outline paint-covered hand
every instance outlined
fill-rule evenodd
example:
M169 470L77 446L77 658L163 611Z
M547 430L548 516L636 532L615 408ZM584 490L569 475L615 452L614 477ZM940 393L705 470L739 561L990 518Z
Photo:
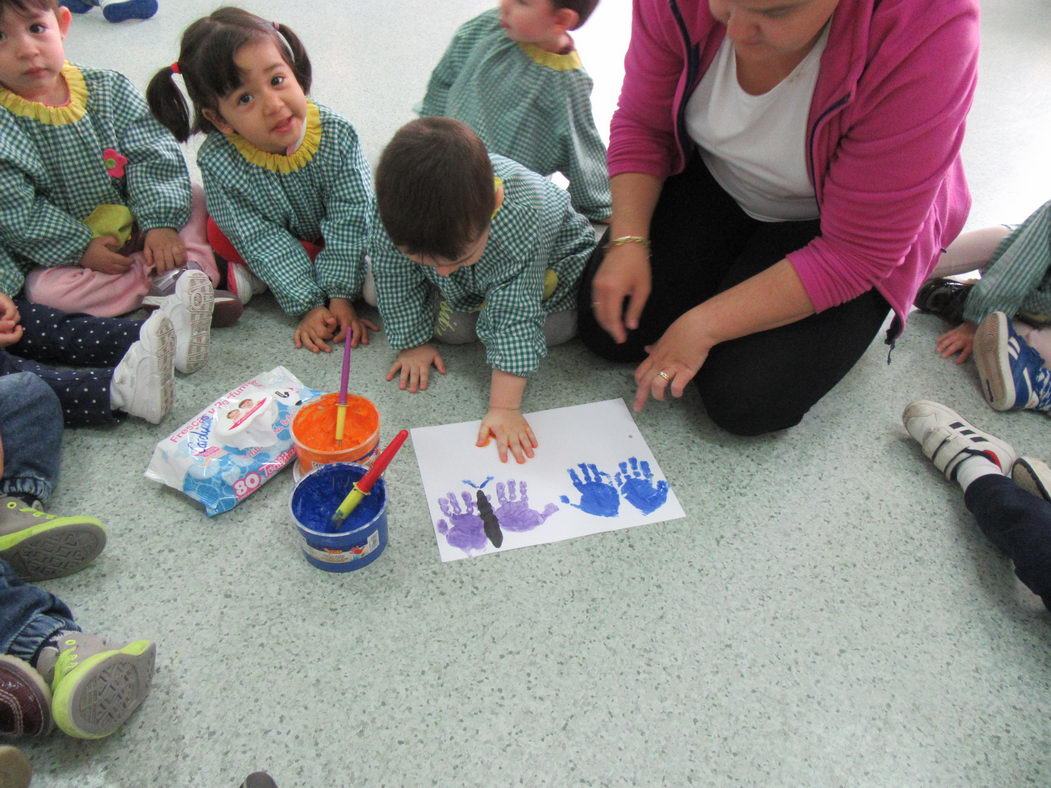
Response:
M581 494L580 504L572 504L567 496L560 496L561 502L569 504L590 514L607 517L616 516L619 510L620 497L617 489L613 484L610 474L598 470L595 464L579 463L580 475L573 469L566 469L574 486Z
M399 387L402 391L407 388L411 393L426 390L429 382L430 368L432 364L443 375L447 372L444 362L436 347L430 344L425 344L420 346L400 351L396 360L387 373L386 380L391 381L397 373L399 377Z
M538 447L538 443L529 425L519 408L491 407L482 420L476 443L480 447L487 446L490 436L496 441L500 462L507 462L509 450L519 464L526 462L526 459L534 457L534 449Z
M468 553L485 549L488 540L485 533L483 520L476 512L474 503L469 493L462 491L463 508L453 492L449 492L446 496L438 499L439 507L448 520L440 519L437 526L439 533L446 538L447 543Z
M628 461L619 463L619 469L614 478L623 498L644 514L649 514L664 504L668 495L668 483L663 479L654 484L654 476L647 461L639 462L636 457L630 457Z
M144 240L143 253L148 265L157 275L177 267L183 267L186 262L185 246L183 240L173 228L157 227L146 232Z
M360 344L367 345L369 342L368 331L379 332L379 327L372 322L359 316L350 300L341 298L330 298L328 306L329 310L337 321L338 331L333 341L338 342L345 341L348 337L352 348L356 348Z
M548 503L542 512L530 508L527 489L527 482L520 481L516 490L515 480L508 480L506 484L502 482L497 483L496 488L497 499L499 506L494 512L502 528L509 531L522 532L532 530L542 524L559 509L554 503Z

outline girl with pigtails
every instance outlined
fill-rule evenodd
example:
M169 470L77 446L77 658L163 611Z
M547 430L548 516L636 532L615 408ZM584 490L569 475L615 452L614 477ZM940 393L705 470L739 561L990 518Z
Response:
M306 97L311 85L311 63L297 35L285 25L270 22L241 9L226 6L191 24L183 34L179 59L153 76L146 95L153 114L181 143L197 132L207 135L197 154L210 216L209 238L216 253L227 261L227 286L246 301L260 281L271 289L283 311L299 319L293 337L295 346L330 353L330 342L350 341L353 346L368 342L368 331L378 327L359 317L352 303L363 287L365 255L374 205L371 173L354 129L346 119ZM180 75L193 107L192 116L174 75Z

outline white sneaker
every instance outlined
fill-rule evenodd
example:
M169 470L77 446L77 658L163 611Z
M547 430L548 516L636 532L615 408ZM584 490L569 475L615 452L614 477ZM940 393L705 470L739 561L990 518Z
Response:
M1019 486L1032 494L1051 502L1051 468L1041 460L1028 457L1020 457L1013 465L1011 471L1011 477Z
M171 321L162 311L158 309L141 325L138 342L133 343L114 370L111 385L111 405L114 410L121 410L155 424L159 423L171 410L174 394L175 331Z
M965 460L972 456L982 456L997 465L1003 474L1009 473L1017 455L1012 447L1001 439L977 429L948 407L932 401L920 400L911 403L903 410L902 419L906 430L921 446L924 453L949 481L955 481L957 468Z
M187 270L176 280L174 293L162 301L159 311L170 319L175 331L175 368L182 373L192 373L204 366L208 359L212 313L214 302L214 290L208 277L203 271Z
M268 288L266 284L244 264L227 262L227 288L237 296L243 304L247 305L253 295L265 292Z

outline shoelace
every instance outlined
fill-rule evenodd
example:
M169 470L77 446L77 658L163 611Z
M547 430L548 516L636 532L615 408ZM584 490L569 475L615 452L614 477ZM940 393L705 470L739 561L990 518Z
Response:
M31 515L36 518L55 519L58 515L53 515L36 508L28 506L19 507L17 503L13 501L8 501L6 505L8 509L16 509L21 512Z

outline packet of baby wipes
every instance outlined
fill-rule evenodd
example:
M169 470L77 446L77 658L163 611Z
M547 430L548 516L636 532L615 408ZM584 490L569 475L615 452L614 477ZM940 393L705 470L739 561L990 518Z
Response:
M234 507L290 462L294 453L290 424L301 404L323 393L305 386L282 365L248 381L229 392L157 444L145 474L148 478L179 490L204 504L207 515L213 516Z

